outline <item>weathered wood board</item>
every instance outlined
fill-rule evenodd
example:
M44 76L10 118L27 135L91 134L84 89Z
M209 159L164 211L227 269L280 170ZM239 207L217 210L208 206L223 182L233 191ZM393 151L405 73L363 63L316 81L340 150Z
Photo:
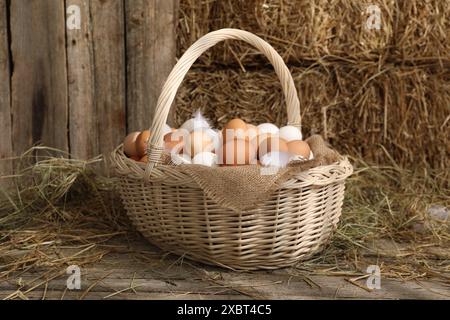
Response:
M85 159L99 153L99 138L97 124L97 117L95 105L95 93L94 62L92 31L89 3L83 0L66 0L66 6L69 17L75 19L79 18L79 21L73 21L78 24L67 28L67 39L68 81L69 97L68 95L70 124L69 128L70 140L70 151L72 155L77 158ZM78 5L79 11L79 15L77 18L77 7L73 7Z
M404 281L381 279L381 289L368 290L363 279L352 282L346 276L330 276L298 274L286 269L273 271L235 272L219 268L199 264L170 255L165 254L158 249L143 241L134 243L124 243L120 246L114 246L114 252L107 254L99 263L81 268L81 290L67 290L67 276L65 270L61 270L61 276L53 278L46 267L0 281L0 299L17 297L17 289L23 294L22 298L37 299L315 299L450 299L450 285L432 279L412 281ZM65 256L64 251L60 251L61 256ZM136 255L137 251L142 255Z
M157 1L75 0L58 1L50 0L34 1L20 0L14 1L0 0L0 123L2 130L0 153L1 158L18 156L36 144L41 144L70 153L75 158L88 159L100 154L107 155L120 143L127 131L147 129L151 125L153 112L161 88L175 61L178 0ZM12 173L12 165L3 160L0 164L1 176Z
M12 157L11 123L11 113L10 90L10 61L8 45L7 4L7 0L0 0L0 126L2 134L0 136L0 177L12 173L12 164L10 160L5 159ZM7 179L0 179L0 187L7 184Z
M98 136L98 154L108 154L122 141L126 131L126 95L125 90L126 86L125 73L125 41L124 10L122 1L110 0L93 0L89 2L90 4L90 10L92 27L94 66L96 125Z
M66 53L65 28L65 10L63 1L44 0L38 1L16 0L10 2L11 38L11 49L13 66L11 85L12 115L13 119L12 128L12 144L14 153L19 154L27 150L34 144L39 142L64 151L68 151L68 135L67 130L68 122Z
M161 89L175 62L176 48L176 28L178 5L178 0L159 0L153 1L139 0L126 1L127 59L127 83L128 119L128 131L144 130L150 127L153 114ZM168 123L173 124L173 118L169 115Z

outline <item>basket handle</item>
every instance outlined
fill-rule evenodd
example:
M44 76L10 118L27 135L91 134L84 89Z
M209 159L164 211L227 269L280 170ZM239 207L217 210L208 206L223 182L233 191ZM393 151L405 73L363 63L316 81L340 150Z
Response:
M229 29L221 29L207 34L195 42L183 55L179 60L169 75L163 87L157 103L153 121L150 129L152 133L147 145L148 163L145 174L146 180L150 179L151 172L153 168L159 161L163 148L163 127L167 120L170 109L179 87L190 68L200 55L219 42L230 39L242 40L252 45L263 53L271 63L281 83L287 106L287 110L288 124L301 128L300 104L297 93L291 73L280 56L271 45L259 37L249 32L237 29Z

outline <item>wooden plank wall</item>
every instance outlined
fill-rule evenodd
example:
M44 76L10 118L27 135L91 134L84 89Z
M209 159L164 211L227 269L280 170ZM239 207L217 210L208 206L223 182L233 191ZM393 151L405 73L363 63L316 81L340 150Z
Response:
M19 154L25 151L35 142L39 141L43 144L57 148L63 151L68 151L67 126L68 121L67 110L67 79L65 41L64 3L60 1L20 1L10 1L10 9L11 57L14 67L11 80L12 141L13 153Z
M0 139L0 158L5 160L0 160L0 176L6 175L12 172L11 160L6 160L12 156L11 124L10 101L10 62L7 26L8 23L7 18L7 4L6 0L0 0L0 126L1 130Z
M133 108L133 112L128 112L128 121L129 129L133 131L148 126L153 116L153 108L145 107L157 99L165 79L172 69L172 65L166 62L166 57L175 57L176 51L175 30L170 30L173 26L172 21L177 21L178 1L156 0L152 1L144 0L128 0L126 4L127 55L128 87L128 106ZM167 34L168 30L172 34L169 38Z
M149 127L158 95L164 81L175 62L176 31L178 0L67 0L63 1L47 0L34 1L22 0L0 0L0 124L2 131L0 138L0 155L2 159L18 155L38 143L68 152L74 157L84 159L111 152L120 142L128 130L144 130ZM66 23L79 11L79 28L69 28ZM1 160L0 171L2 175L11 172L10 162Z

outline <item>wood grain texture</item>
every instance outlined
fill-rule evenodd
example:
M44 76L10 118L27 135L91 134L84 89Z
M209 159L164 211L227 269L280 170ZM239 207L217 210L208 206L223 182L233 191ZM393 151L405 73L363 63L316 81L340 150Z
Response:
M0 0L0 126L1 130L0 141L0 176L7 175L12 173L12 165L11 161L6 159L12 156L11 127L11 115L10 92L10 71L9 48L8 40L7 9L6 0ZM7 185L7 179L0 179L0 187Z
M200 264L171 255L167 255L158 249L143 241L135 242L125 238L119 242L111 243L111 252L105 255L101 261L81 267L81 290L70 291L66 289L67 276L64 271L54 270L49 274L50 267L43 266L17 275L11 275L8 280L0 282L0 299L4 299L18 290L24 291L29 299L157 299L276 299L444 299L450 299L448 285L440 279L421 279L402 281L385 278L382 274L381 289L368 290L365 278L352 282L348 279L361 276L359 274L339 276L312 275L287 268L274 271L234 272L229 270ZM60 248L57 256L72 256L77 250ZM62 271L63 275L46 282L58 272ZM26 254L22 248L19 254ZM28 292L31 287L36 287Z
M81 0L66 0L66 9L76 4L80 9L80 13L81 29L66 30L67 38L68 80L69 98L69 124L70 152L73 157L83 159L87 159L100 153L99 144L99 129L97 125L97 118L95 100L95 91L93 41L92 36L89 1Z
M98 135L98 152L107 155L122 141L126 131L126 114L125 45L125 27L123 2L115 0L91 0L90 5L91 18L93 37L93 43L94 67L96 124Z
M175 62L176 52L176 28L178 5L178 0L159 0L153 1L139 0L126 1L127 35L127 90L128 112L128 131L144 130L150 127L157 101L162 87ZM169 116L169 123L173 125L173 117Z
M11 91L13 123L13 153L20 154L37 142L66 151L68 151L68 136L67 132L68 118L67 93L66 53L65 44L65 10L63 1L45 0L35 1L13 0L10 8L11 24L11 49L14 68L12 76Z

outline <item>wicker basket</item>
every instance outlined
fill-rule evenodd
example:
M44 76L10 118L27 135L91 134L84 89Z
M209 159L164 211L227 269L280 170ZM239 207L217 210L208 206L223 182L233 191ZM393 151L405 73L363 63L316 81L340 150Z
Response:
M258 208L238 213L221 206L206 196L201 188L185 173L176 166L163 165L158 162L161 157L163 141L162 131L178 88L190 67L203 52L217 43L227 39L239 39L247 42L265 54L272 64L281 82L286 101L289 124L300 127L300 114L299 101L292 77L282 59L270 45L258 37L248 32L234 29L223 29L205 35L189 48L174 67L165 84L158 102L151 130L152 134L148 144L149 161L147 165L133 161L125 156L121 145L112 153L112 164L120 180L120 193L128 215L135 226L150 242L165 250L203 262L240 270L273 269L289 266L307 258L320 250L330 237L338 222L344 197L344 181L352 172L352 167L345 157L331 165L317 167L301 173L284 183Z

